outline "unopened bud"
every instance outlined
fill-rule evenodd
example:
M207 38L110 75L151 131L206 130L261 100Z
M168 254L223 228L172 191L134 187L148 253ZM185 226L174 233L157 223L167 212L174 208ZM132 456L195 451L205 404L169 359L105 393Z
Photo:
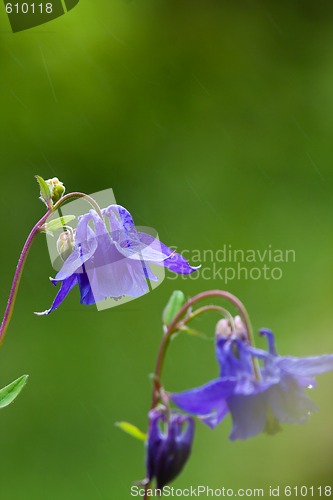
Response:
M75 234L76 230L71 230L73 231L66 231L61 233L57 241L57 250L61 258L65 261L73 251L74 250L75 242Z
M220 319L216 325L215 331L216 337L220 338L221 337L226 337L230 335L231 335L232 330L228 319L222 318L224 319Z
M65 192L65 187L63 183L56 177L45 181L49 188L51 193L51 197L54 204L55 203L61 199Z
M235 316L234 321L234 322L237 334L238 333L244 333L245 329L246 331L245 326L240 316L239 315Z

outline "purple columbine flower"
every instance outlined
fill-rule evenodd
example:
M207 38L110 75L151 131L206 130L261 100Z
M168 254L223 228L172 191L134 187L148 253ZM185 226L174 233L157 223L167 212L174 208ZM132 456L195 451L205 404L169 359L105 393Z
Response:
M288 423L302 423L306 422L311 413L317 410L316 406L307 396L304 389L314 387L316 383L312 377L333 369L333 355L300 358L288 356L279 356L276 351L274 336L270 330L262 329L259 334L266 336L268 343L268 352L250 346L245 339L235 335L227 336L217 336L216 347L216 353L220 368L220 377L200 387L183 392L171 394L171 399L178 407L187 412L198 416L204 423L213 428L223 420L226 415L230 412L233 424L230 440L249 438L263 432L273 434L280 430L279 422ZM261 360L261 367L257 366L257 375L254 369L254 364Z
M147 445L147 455L146 459L147 473L147 482L151 482L155 477L158 488L162 489L165 485L169 483L178 476L190 456L194 432L194 421L192 417L176 413L171 413L168 419L162 410L156 408L150 411L149 416L149 431Z
M73 243L73 250L66 259L61 269L52 281L53 284L61 283L61 287L50 309L37 314L41 315L48 314L57 308L74 286L79 285L82 304L91 305L109 298L119 299L123 296L138 297L146 293L149 289L147 280L158 281L157 277L149 268L150 263L165 267L178 274L189 274L200 268L190 266L186 259L149 234L137 231L130 213L120 205L111 205L101 211L103 219L93 210L79 218L76 232L71 234L76 237ZM67 236L63 235L58 247L66 246L67 251L70 246ZM112 230L108 230L107 223Z

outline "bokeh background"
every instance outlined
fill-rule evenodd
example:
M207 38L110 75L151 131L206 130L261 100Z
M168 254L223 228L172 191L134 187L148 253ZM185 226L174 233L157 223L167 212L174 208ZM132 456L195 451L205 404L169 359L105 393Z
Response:
M113 187L117 201L131 210L137 224L155 227L162 241L179 249L218 250L225 244L244 249L295 249L297 261L283 265L282 280L234 280L226 286L246 304L255 330L266 325L276 332L280 353L302 356L333 351L332 167L333 103L333 8L327 1L235 2L219 0L81 1L71 12L43 26L12 35L3 5L0 9L1 231L1 305L4 309L18 256L30 228L44 212L34 175L57 176L71 189L91 193ZM221 278L169 278L151 294L123 306L101 312L79 305L78 291L74 290L60 309L48 317L35 317L32 312L48 308L56 292L47 279L53 273L44 236L39 236L30 252L15 311L1 354L0 380L2 387L23 373L31 374L28 385L13 406L1 411L1 498L8 500L54 500L129 499L132 482L144 478L143 446L113 426L115 421L128 420L145 430L150 399L150 379L161 334L161 311L175 287L189 296L206 289L226 287ZM192 458L181 476L173 484L179 488L201 484L212 487L255 488L332 485L332 450L333 374L325 374L311 396L321 409L303 426L285 426L282 434L229 443L230 418L213 432L198 424ZM208 340L180 336L172 343L165 369L165 383L169 390L182 390L205 382L217 374L212 340L216 316L202 318L195 326L208 335Z

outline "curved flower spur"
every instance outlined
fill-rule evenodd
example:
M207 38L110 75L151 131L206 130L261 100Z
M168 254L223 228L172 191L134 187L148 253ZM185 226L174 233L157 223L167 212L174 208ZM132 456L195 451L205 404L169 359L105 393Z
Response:
M51 280L53 284L61 283L61 287L51 307L45 311L37 314L42 315L48 314L57 308L75 285L79 286L82 304L88 305L103 303L107 299L119 300L125 297L137 298L150 291L150 282L157 282L160 278L151 270L150 263L170 270L178 274L189 274L194 272L199 268L190 266L186 259L162 243L154 236L137 230L131 215L124 207L113 203L98 214L94 209L79 217L76 231L66 229L60 236L57 244L58 250L64 261L62 267L55 278Z

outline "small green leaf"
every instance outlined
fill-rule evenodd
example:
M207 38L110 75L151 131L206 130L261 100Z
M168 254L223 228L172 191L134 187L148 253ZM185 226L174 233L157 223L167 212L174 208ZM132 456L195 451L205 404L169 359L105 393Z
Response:
M20 377L19 378L0 390L0 408L4 408L5 407L15 400L25 385L27 381L28 377L28 375L24 375Z
M146 441L147 437L148 436L144 433L134 425L130 423L126 422L117 422L115 425L126 433L137 439L141 440L142 441Z
M183 292L177 290L172 293L172 294L163 312L162 319L164 324L167 325L174 319L176 315L184 304L185 302L185 296Z
M197 330L190 328L189 327L184 325L185 326L180 327L180 331L184 332L192 336L195 336L200 338L207 339L207 336L203 333Z
M43 178L37 175L36 174L36 178L40 188L40 199L45 203L48 208L50 208L53 206L52 197L52 193L49 186Z
M67 224L75 219L75 215L67 215L59 218L54 219L50 221L45 224L45 231L50 231L50 232L54 231L58 229L62 229Z

